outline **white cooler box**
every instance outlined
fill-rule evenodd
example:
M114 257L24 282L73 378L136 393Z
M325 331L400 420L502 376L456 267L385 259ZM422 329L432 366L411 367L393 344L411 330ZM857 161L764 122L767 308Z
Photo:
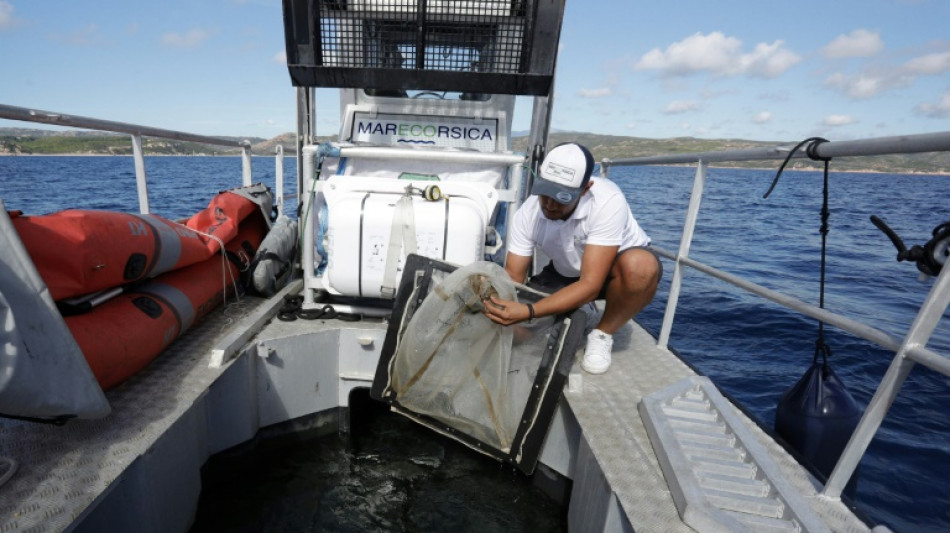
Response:
M327 267L323 279L324 287L333 294L393 299L407 254L411 252L461 265L484 259L486 230L497 200L497 191L490 185L479 183L416 181L348 176L333 176L322 188L328 210L326 236ZM428 201L422 194L423 189L433 185L438 186L443 198ZM412 192L407 197L406 186L412 186ZM391 252L391 244L400 248Z

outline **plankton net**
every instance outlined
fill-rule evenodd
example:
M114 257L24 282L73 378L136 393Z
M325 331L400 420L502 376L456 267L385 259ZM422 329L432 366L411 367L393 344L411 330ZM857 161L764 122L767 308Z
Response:
M492 322L482 314L482 300L494 295L507 300L534 302L545 295L512 282L502 267L490 262L478 262L460 268L435 260L413 255L407 261L373 387L373 396L389 403L400 413L489 455L515 464L525 472L532 471L582 336L586 315L580 311L507 327Z

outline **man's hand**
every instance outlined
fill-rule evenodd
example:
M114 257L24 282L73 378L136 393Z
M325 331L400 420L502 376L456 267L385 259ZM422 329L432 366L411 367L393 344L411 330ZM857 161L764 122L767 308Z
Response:
M502 299L492 295L489 299L483 300L484 308L483 314L488 318L494 322L506 326L522 322L530 318L530 310L526 304Z

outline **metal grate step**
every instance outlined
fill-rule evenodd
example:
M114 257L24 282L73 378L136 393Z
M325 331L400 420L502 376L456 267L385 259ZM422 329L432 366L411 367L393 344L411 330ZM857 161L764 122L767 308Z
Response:
M638 406L680 515L684 522L698 531L749 532L826 532L830 531L814 512L799 492L787 481L762 444L757 440L729 402L723 397L708 378L696 376L685 379L643 398Z

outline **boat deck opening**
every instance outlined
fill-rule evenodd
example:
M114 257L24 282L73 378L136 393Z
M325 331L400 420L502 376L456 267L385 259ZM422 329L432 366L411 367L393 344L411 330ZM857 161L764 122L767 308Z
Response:
M154 531L187 531L200 493L200 468L210 455L249 440L263 427L321 411L335 416L346 386L369 386L378 353L371 347L381 345L386 326L384 321L343 322L335 320L283 322L274 319L240 349L220 367L208 366L214 352L227 342L235 342L253 320L280 303L280 296L267 300L249 297L216 311L173 344L172 348L132 379L107 393L114 412L101 420L71 420L64 427L9 420L0 421L0 454L17 460L20 469L0 491L0 531L131 530L150 524ZM695 376L695 372L633 321L615 335L613 363L608 373L598 376L583 373L577 363L548 440L566 449L559 459L574 481L568 518L571 531L694 531L681 518L638 407L641 399L676 382ZM790 483L830 530L844 532L870 530L842 502L820 497L818 484L786 451L730 404ZM544 450L542 462L560 452ZM345 363L348 350L357 356Z

